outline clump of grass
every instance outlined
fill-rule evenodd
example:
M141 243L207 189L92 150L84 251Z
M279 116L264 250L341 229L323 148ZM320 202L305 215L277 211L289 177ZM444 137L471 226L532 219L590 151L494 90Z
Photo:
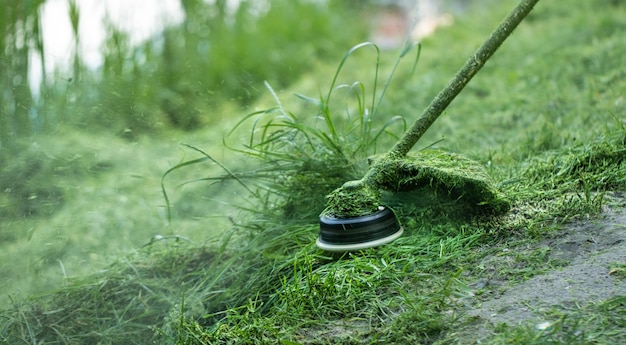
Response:
M345 181L352 180L364 173L366 157L376 153L377 146L385 140L398 138L393 128L399 126L403 131L405 123L401 117L381 118L377 110L394 73L387 78L380 92L378 72L381 53L375 44L363 43L352 47L344 56L335 72L327 94L316 99L298 94L299 99L316 108L317 116L297 115L285 109L280 99L269 83L265 83L276 104L273 108L254 112L246 116L233 127L225 141L226 145L235 153L243 154L245 158L252 158L249 165L256 166L251 170L234 172L223 166L226 172L225 176L210 176L198 180L215 181L227 179L234 179L240 182L263 209L260 213L266 215L274 213L279 219L309 223L317 219L326 201L326 195ZM371 84L371 91L366 89L366 82L356 81L348 84L340 83L341 71L352 56L365 49L373 49L375 58L374 79ZM228 143L229 137L235 137L242 129L250 131L247 143L240 147ZM205 158L184 162L171 169L168 173L187 166L213 159L204 152ZM405 47L395 62L394 70L400 62L416 45L411 44ZM338 102L347 108L342 117L335 106ZM419 59L420 48L417 44L414 67ZM346 96L336 101L343 92Z
M612 198L608 191L620 191L626 189L626 178L624 167L624 145L621 141L623 130L606 133L606 137L591 143L581 143L542 154L529 159L515 174L515 180L503 184L502 189L512 198L514 206L509 216L509 224L525 229L526 233L540 235L535 231L542 231L546 225L587 218L603 211L606 206L612 204ZM528 188L520 185L520 181L525 181L534 188Z
M297 94L299 98L317 107L317 114L314 118L297 117L283 108L276 94L272 90L277 106L280 123L276 123L271 119L262 125L262 135L257 138L255 146L251 137L249 148L266 158L281 157L292 147L271 146L275 140L288 141L295 145L303 156L313 158L317 163L329 162L328 166L335 165L342 170L349 166L354 166L352 173L363 171L365 158L376 153L377 147L386 140L397 138L393 130L393 125L400 125L400 130L404 130L405 123L402 117L381 118L378 110L394 72L388 78L379 94L379 75L380 52L377 46L371 43L362 43L351 48L343 58L335 72L327 94L316 99ZM353 55L368 48L374 49L375 54L374 75L370 92L366 88L366 82L355 81L350 84L338 84L343 67ZM346 96L339 101L347 109L342 115L338 110L340 105L334 106L336 98L344 91ZM406 47L395 62L394 69L414 46L410 45ZM420 50L418 45L414 66L418 62ZM292 157L292 161L299 162L303 159L299 157Z
M326 198L326 208L322 213L323 216L338 218L344 218L364 216L374 213L378 209L381 204L382 194L380 190L363 183L359 180L345 182L342 187L334 190ZM350 203L345 201L350 199Z
M402 192L408 192L419 189L422 193L429 192L435 197L430 197L431 202L440 199L451 199L465 206L457 210L469 217L480 215L500 215L510 210L510 203L494 186L493 182L483 166L460 155L438 150L424 150L416 154L397 159L381 158L385 161L378 161L376 170L369 177L373 183L366 183L362 180L348 182L328 196L327 207L323 214L329 216L343 218L367 215L373 213L383 202L381 190L395 193Z

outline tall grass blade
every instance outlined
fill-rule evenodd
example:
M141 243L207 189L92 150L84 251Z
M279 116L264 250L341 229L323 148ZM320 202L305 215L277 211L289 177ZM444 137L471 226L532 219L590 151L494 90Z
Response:
M207 161L210 161L216 164L222 169L231 177L246 189L252 196L258 197L257 193L254 191L246 184L234 173L224 165L220 162L204 151L194 146L187 144L182 143L182 145L200 153L204 156L204 157L180 163L169 169L162 175L161 182L161 189L166 203L168 223L171 223L171 207L170 200L166 191L165 184L165 178L171 173L181 168L192 165L200 163Z

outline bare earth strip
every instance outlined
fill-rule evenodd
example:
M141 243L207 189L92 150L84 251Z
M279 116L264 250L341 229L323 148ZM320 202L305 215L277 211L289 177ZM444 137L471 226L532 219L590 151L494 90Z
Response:
M626 213L623 209L619 214L611 214L602 219L574 224L563 229L562 236L544 241L544 245L550 248L550 258L569 261L567 266L546 273L537 275L519 284L509 287L500 294L477 305L472 305L467 312L467 316L479 319L478 323L487 322L492 324L505 323L512 325L517 325L522 323L552 321L542 319L542 312L552 307L562 307L566 308L586 305L590 303L602 301L612 297L626 295L626 279L610 273L610 266L617 264L626 265ZM502 282L481 282L481 285L503 286Z

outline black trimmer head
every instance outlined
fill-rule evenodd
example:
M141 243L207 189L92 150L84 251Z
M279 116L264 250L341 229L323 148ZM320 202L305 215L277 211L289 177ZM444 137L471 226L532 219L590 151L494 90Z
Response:
M392 210L386 207L380 206L377 212L372 214L358 217L339 218L323 215L320 218L320 235L315 244L321 249L334 252L342 252L353 251L380 246L393 241L402 235L403 229L400 225L397 218Z

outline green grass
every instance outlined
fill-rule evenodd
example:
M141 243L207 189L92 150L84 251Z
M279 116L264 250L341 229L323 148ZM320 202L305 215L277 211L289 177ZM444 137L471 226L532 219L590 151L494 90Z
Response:
M219 227L213 228L208 224L221 224L224 228L231 224L227 217L236 217L239 213L223 203L208 200L203 191L177 185L193 176L182 173L170 178L172 192L177 192L172 202L176 206L175 213L179 220L175 229L169 227L159 183L162 173L182 156L176 137L160 142L147 138L135 143L130 143L111 135L102 134L96 139L91 135L67 129L52 136L41 136L28 146L24 145L24 151L19 160L11 160L1 168L3 196L0 235L2 242L1 262L5 263L0 268L4 277L11 277L0 282L4 292L1 301L6 302L9 295L23 297L61 286L68 278L97 272L117 257L149 242L157 235L167 236L176 235L200 242L219 233ZM218 200L221 192L213 188L212 193ZM162 159L163 152L168 152L172 159ZM187 135L185 140L195 140Z
M34 54L34 63L44 65L42 33L39 17L44 0L15 5L0 17L0 74L4 91L0 112L0 261L10 263L17 257L24 258L13 264L2 265L2 304L8 301L8 295L21 298L62 285L66 278L96 272L117 256L149 242L156 236L177 236L201 243L231 225L229 218L240 218L241 211L230 207L243 197L225 181L211 187L183 184L199 174L219 171L210 165L173 174L167 177L167 188L172 194L172 214L177 217L176 230L169 226L159 181L164 171L198 153L177 144L221 146L222 133L233 126L233 114L245 111L264 89L263 81L268 80L280 87L290 84L312 65L322 63L336 50L358 42L354 37L364 32L364 25L344 26L338 13L359 14L339 3L327 7L300 1L276 1L266 10L256 9L253 1L243 1L238 9L227 15L226 2L186 1L187 21L184 25L166 28L165 33L133 47L127 35L106 21L107 36L102 54L103 66L95 71L85 68L78 49L69 71L44 71L39 99L34 99L28 87L29 54ZM68 11L74 35L78 34L81 10L72 3ZM216 149L210 154L223 161L225 149ZM91 38L75 36L77 45ZM202 132L192 132L199 128L209 129ZM280 49L281 54L267 54ZM327 39L333 31L333 42Z
M331 255L313 247L319 229L314 219L323 210L326 193L365 171L367 155L382 151L394 138L390 135L358 154L343 155L354 141L338 142L338 151L328 150L321 129L313 124L321 106L276 90L259 101L261 122L244 123L226 141L235 151L224 151L214 130L187 134L165 143L152 139L130 143L110 138L90 143L79 133L63 135L76 141L64 148L47 145L28 154L53 157L36 178L44 179L57 166L72 179L60 179L85 195L58 199L52 191L45 195L61 205L33 203L43 216L14 221L13 226L23 232L37 224L30 242L18 242L15 232L2 231L2 236L17 243L12 252L3 252L2 262L20 256L49 257L48 267L65 263L71 248L101 254L94 242L106 242L109 250L120 249L120 233L98 234L97 220L118 223L101 227L127 229L130 255L111 254L117 259L95 260L102 271L87 275L91 267L77 259L78 278L57 278L53 291L13 299L0 314L0 341L8 343L199 344L353 344L372 343L425 344L476 343L479 331L481 344L608 344L624 342L624 295L577 306L555 306L539 313L548 324L533 322L490 325L467 316L467 304L490 298L486 288L475 288L475 281L488 278L503 283L494 292L503 292L531 278L567 266L569 261L552 258L553 249L542 244L542 240L559 237L571 221L584 221L624 206L620 193L626 190L624 104L626 85L619 76L626 49L622 38L626 28L618 23L626 8L619 2L578 3L574 1L542 2L423 138L417 150L439 141L435 147L458 153L483 166L499 192L511 200L512 209L502 216L478 217L460 212L463 206L427 187L405 193L386 193L381 197L396 210L406 235L384 247L342 255ZM513 4L512 0L473 12L424 41L416 73L409 77L412 64L401 64L379 107L372 128L381 128L397 114L411 121ZM347 131L339 137L344 141L358 129L347 114L363 114L360 100L372 98L375 67L376 53L351 54L335 85L363 85L366 93L353 93L361 87L336 89L328 109ZM292 91L314 98L326 94L337 67L335 63L293 85ZM205 160L176 169L164 179L173 219L169 226L160 188L162 174L172 167L197 158ZM58 245L46 238L63 238L62 228L75 229L74 224L90 224L90 237L69 236ZM208 239L203 229L217 226L208 209L233 217L218 228L220 237ZM381 53L379 76L392 70L397 53ZM176 141L184 141L224 164L233 173L226 173L196 150L177 146ZM619 280L624 263L617 262L608 267ZM232 205L217 209L206 199L217 199ZM129 177L128 161L144 167ZM2 268L15 280L23 268L17 269ZM80 213L90 201L99 212ZM16 163L11 169L18 175L29 169ZM97 173L84 175L83 169L97 169ZM73 162L67 151L80 154ZM23 189L38 198L40 191ZM232 179L238 177L249 190ZM165 237L150 241L156 233Z

